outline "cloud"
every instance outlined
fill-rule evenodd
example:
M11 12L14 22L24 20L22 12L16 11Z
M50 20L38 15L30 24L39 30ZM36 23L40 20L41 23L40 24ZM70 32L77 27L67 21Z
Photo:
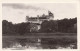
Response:
M39 7L36 7L31 5L27 5L18 3L4 3L3 2L2 7L7 6L5 7L10 7L14 9L27 9L40 10L46 10Z

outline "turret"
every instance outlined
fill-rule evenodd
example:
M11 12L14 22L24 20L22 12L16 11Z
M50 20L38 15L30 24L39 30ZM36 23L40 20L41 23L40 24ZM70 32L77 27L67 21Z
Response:
M53 12L52 14L49 10L48 12L49 16L49 20L53 20L54 17Z
M48 13L50 17L54 17L53 12L52 14L49 10Z

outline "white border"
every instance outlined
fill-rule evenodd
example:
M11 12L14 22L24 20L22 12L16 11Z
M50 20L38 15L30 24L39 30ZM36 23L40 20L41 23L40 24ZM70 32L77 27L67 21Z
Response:
M79 15L80 17L79 12L80 14L79 10L80 12L80 6L79 8L80 4L80 0L1 0L0 3L0 36L1 34L0 39L2 40L2 3L77 3L77 27L78 29L77 30L78 34L77 32L78 36L77 38L78 42L78 49L45 49L47 50L43 49L33 50L34 49L29 49L26 51L80 51L80 34L79 30L80 26L79 27L80 23L79 25L80 19ZM0 42L0 51L2 51L2 46L2 42L1 40ZM4 51L13 51L11 50L3 50ZM20 50L16 50L14 51L18 51ZM22 49L21 51L23 51Z

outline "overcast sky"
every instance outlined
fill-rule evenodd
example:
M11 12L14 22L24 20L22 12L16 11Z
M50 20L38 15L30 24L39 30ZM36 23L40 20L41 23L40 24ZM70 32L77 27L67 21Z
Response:
M73 18L77 17L77 9L76 11L77 5L73 3L43 3L35 4L31 4L17 3L3 3L2 6L2 18L3 20L7 20L13 23L17 23L26 22L26 16L28 16L32 17L30 16L34 17L38 15L42 16L40 15L45 14L47 15L48 14L48 10L51 11L54 15L54 19L60 19L69 18Z

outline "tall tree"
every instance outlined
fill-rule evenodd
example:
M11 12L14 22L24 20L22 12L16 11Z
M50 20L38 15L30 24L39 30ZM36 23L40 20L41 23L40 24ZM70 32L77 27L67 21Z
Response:
M30 31L30 29L29 24L31 23L21 23L19 26L18 32L20 35L24 35L25 33L29 33Z
M46 21L42 22L40 31L43 32L49 33L50 32L56 32L57 30L57 23L55 21L51 20L52 21Z

